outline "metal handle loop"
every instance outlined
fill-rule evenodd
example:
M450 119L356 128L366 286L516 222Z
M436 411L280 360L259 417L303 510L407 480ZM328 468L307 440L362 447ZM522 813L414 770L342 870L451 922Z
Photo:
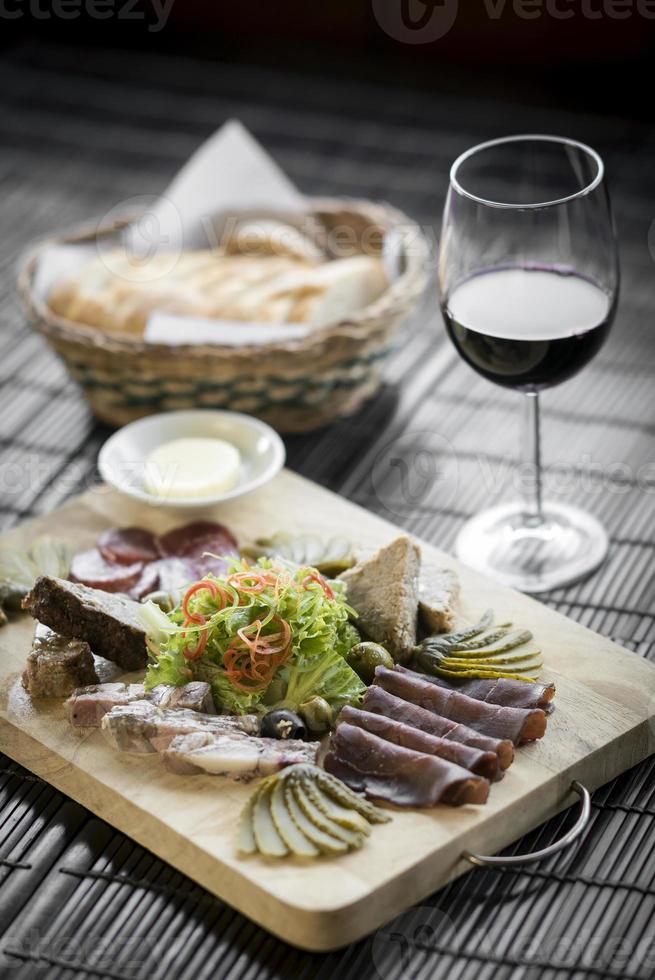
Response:
M571 789L577 793L581 799L580 815L576 823L564 836L554 843L538 851L523 855L507 856L491 856L474 854L469 852L464 852L463 857L476 866L487 867L498 867L522 865L542 860L562 850L571 844L582 835L588 824L591 812L591 799L589 791L576 780L572 782Z

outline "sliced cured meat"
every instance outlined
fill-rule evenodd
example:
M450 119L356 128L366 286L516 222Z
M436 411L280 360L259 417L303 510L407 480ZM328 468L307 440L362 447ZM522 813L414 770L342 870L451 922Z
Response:
M194 681L179 687L164 684L158 685L148 693L141 682L127 685L121 682L97 684L76 688L65 703L70 723L75 727L99 727L104 716L115 707L127 705L137 701L148 701L157 706L173 709L187 709L207 714L216 714L210 686L207 682Z
M151 562L143 567L142 571L136 581L129 590L130 597L138 601L142 600L147 595L158 590L160 578L157 566L158 562Z
M205 714L193 710L161 708L146 699L115 707L102 718L101 729L110 742L119 750L137 754L163 752L176 736L198 732L214 735L229 733L236 738L247 738L259 730L259 719L253 715L230 716Z
M174 597L198 577L198 572L195 566L189 560L173 557L159 559L146 565L136 582L130 589L129 594L134 599L141 600L146 596L155 591L164 592Z
M127 565L139 562L148 563L159 557L155 537L150 531L137 527L126 527L124 528L112 528L104 532L100 537L97 544L98 549L106 561Z
M486 751L452 740L430 734L412 726L378 714L346 706L342 710L339 716L339 723L344 722L353 725L403 747L441 757L491 781L497 781L502 774L500 769L497 753L490 751Z
M212 734L204 732L196 732L174 738L164 753L164 763L169 770L182 774L207 773L244 781L260 776L266 776L291 765L315 762L319 743L309 743L298 740L282 740L254 736L244 737L234 733Z
M197 521L171 530L157 539L157 548L161 556L194 557L201 556L204 551L209 550L219 554L224 553L230 554L237 553L237 543L230 531L222 525L212 522Z
M513 743L509 740L502 740L483 735L469 727L438 715L411 702L403 700L391 694L378 685L369 687L361 705L366 711L379 714L413 727L432 735L487 751L496 753L501 770L507 769L513 760L514 754Z
M184 685L177 687L172 685L162 684L156 686L149 692L148 699L159 706L174 709L189 709L205 714L217 714L210 683L202 681L192 681Z
M452 690L446 690L413 672L377 667L374 681L390 693L454 721L460 722L481 733L500 739L509 739L516 745L542 737L546 729L547 718L543 710L518 708L489 704Z
M119 682L88 685L84 687L79 687L73 691L65 704L70 724L76 727L99 727L105 714L117 706L128 704L133 701L144 699L146 695L143 684L133 684L129 685Z
M508 707L529 708L541 708L548 712L552 710L552 703L556 690L554 683L529 682L506 678L488 679L473 679L457 684L430 675L416 674L423 679L444 689L457 691L475 699Z
M354 790L364 792L373 799L387 801L401 807L430 807L442 803L457 805L486 802L489 791L489 781L445 759L406 748L392 743L353 725L342 723L331 738L329 750L324 761L325 769L341 779Z
M107 561L96 547L75 555L71 561L70 579L75 582L107 592L118 592L127 593L137 582L143 570L143 562L137 562L127 565Z

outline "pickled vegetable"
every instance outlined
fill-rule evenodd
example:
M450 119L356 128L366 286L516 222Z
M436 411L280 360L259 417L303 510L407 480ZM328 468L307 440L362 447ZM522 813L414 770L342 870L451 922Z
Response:
M300 764L288 768L263 780L250 798L242 814L239 828L237 848L241 854L252 854L258 852L268 857L282 857L290 854L303 858L315 858L321 854L338 855L360 848L371 831L371 824L387 822L391 817L356 794L338 779L313 764Z
M349 665L367 685L373 684L376 666L384 666L392 670L395 664L391 655L383 645L374 642L366 641L354 645L348 653L346 659Z
M452 682L474 679L491 678L505 678L535 682L542 666L540 651L531 645L533 635L528 629L513 629L511 623L492 628L493 616L491 612L487 612L480 622L473 627L449 634L441 634L426 638L413 650L413 662L417 669Z

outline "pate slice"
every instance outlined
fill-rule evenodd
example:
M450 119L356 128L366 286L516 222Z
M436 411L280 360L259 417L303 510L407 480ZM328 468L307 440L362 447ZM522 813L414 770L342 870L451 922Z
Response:
M416 642L420 549L408 536L401 536L340 576L347 586L347 602L358 612L357 625L371 639L384 645L396 660L406 659Z

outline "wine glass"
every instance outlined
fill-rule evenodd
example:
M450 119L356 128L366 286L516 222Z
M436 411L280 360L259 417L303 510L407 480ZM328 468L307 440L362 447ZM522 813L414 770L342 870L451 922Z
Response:
M520 135L489 141L466 151L453 164L444 214L439 261L439 280L442 310L449 336L461 356L475 371L496 384L525 393L524 442L531 477L522 502L504 504L485 510L466 522L457 539L456 548L460 560L524 592L542 592L574 582L601 565L609 543L603 526L591 515L575 507L542 499L539 411L539 392L572 377L598 352L608 333L617 304L619 277L616 241L602 159L593 149L574 140L542 135Z

